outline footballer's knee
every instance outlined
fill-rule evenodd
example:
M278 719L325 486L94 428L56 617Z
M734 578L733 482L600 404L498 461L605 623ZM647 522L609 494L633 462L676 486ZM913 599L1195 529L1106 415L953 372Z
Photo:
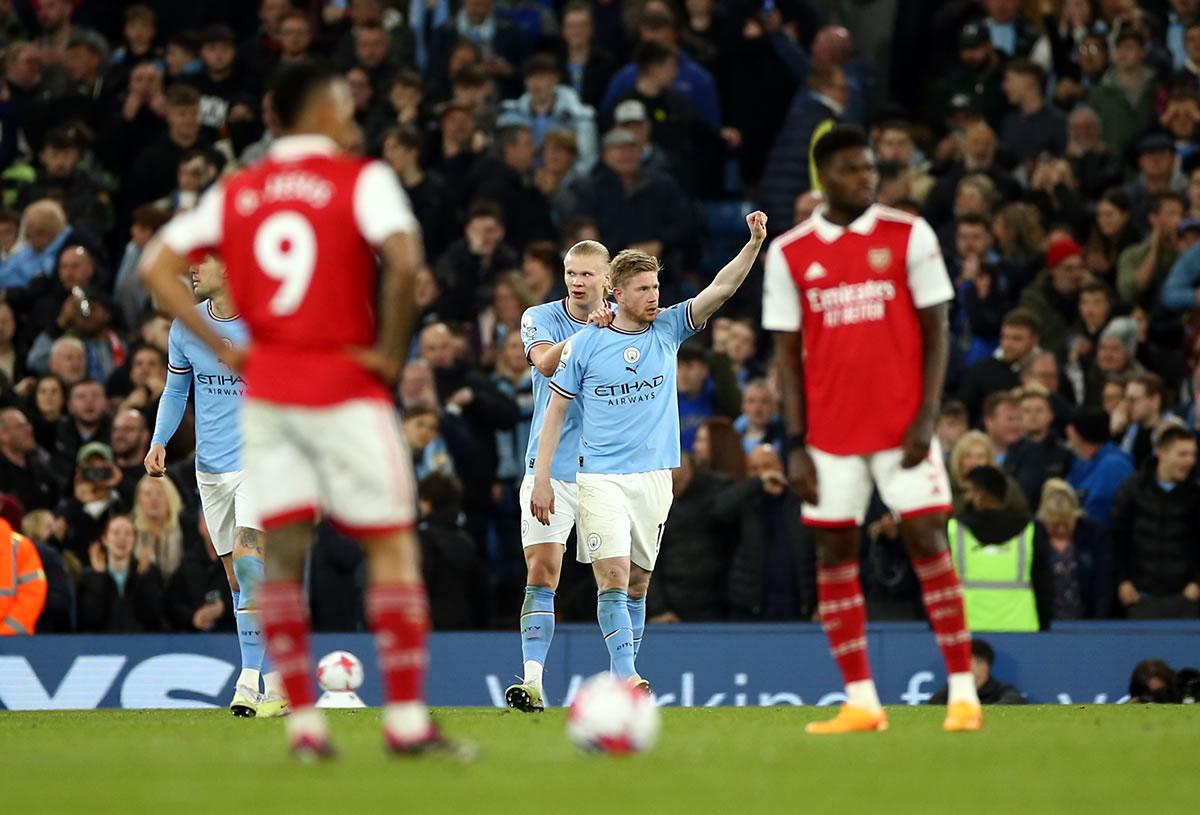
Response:
M232 592L240 592L240 585L238 581L234 567L232 555L225 555L220 557L224 569L226 574L228 583Z
M942 513L934 513L901 520L900 528L901 536L910 557L920 559L935 557L948 549L946 534L946 516Z
M630 599L636 600L640 600L646 597L652 574L653 573L634 564L631 567L629 576L628 593Z
M617 558L613 558L593 563L593 570L599 591L614 589L628 590L630 570L628 561Z
M859 527L848 527L846 528L817 529L815 533L815 541L818 561L820 565L828 567L836 566L845 562L858 559L859 541Z
M285 525L266 533L267 544L265 547L266 579L270 581L293 581L301 579L308 549L312 541L313 527L308 521Z
M546 588L552 591L556 591L560 580L564 547L559 544L539 544L530 546L525 549L525 556L527 567L527 576L526 585Z

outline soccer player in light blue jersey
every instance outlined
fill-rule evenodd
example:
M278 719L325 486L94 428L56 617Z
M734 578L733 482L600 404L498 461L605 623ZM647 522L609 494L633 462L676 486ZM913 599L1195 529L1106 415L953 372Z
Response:
M572 404L582 403L582 429L578 449L579 554L592 564L598 588L597 614L614 674L649 693L649 683L637 674L635 659L644 629L644 609L637 619L630 611L631 602L644 604L672 500L671 470L680 465L680 438L676 376L676 352L737 290L752 268L766 235L766 215L758 211L746 216L752 238L696 297L661 311L659 307L659 262L652 256L636 250L622 250L610 264L611 285L619 308L607 328L587 327L572 336L562 348L558 369L550 382L551 398L541 431L529 512L542 524L548 524L558 504L551 479L566 418Z
M244 385L242 377L223 366L205 344L177 321L170 328L167 383L160 402L150 449L145 460L146 471L157 478L165 473L165 445L177 430L185 410L189 391L194 385L196 426L196 477L206 521L214 547L225 568L233 597L242 664L230 710L237 717L268 717L286 714L288 705L277 672L263 672L265 649L256 603L256 591L265 574L259 522L242 475L239 417ZM247 343L247 330L235 312L226 283L224 265L211 255L192 269L193 289L201 303L195 308L226 342L237 347ZM259 694L260 674L266 691Z
M556 499L556 510L550 514L548 525L539 524L529 511L540 430L551 398L550 379L558 367L565 340L587 325L592 312L607 311L610 252L599 242L583 241L572 247L564 257L564 275L568 297L527 309L521 320L521 335L528 361L534 368L533 379L534 409L525 459L526 471L520 490L522 544L527 565L527 580L520 624L523 662L523 679L506 690L505 698L510 707L527 712L541 711L544 707L542 672L555 629L554 597L559 581L566 542L577 520L576 480L580 415L577 405L566 413L558 450L550 466L550 483Z

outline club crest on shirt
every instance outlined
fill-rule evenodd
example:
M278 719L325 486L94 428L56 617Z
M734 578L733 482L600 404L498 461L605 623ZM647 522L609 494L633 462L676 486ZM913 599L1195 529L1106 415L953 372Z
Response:
M586 544L590 552L595 552L600 548L602 541L600 534L592 531L586 538Z
M625 362L632 365L638 362L640 358L640 351L634 347L627 347L623 353L623 358Z
M886 247L868 249L867 256L868 263L874 272L881 273L887 270L891 264L892 257L891 250Z

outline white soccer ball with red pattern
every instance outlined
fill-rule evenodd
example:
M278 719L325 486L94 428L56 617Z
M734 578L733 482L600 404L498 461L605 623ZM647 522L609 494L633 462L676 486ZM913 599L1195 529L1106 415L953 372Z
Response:
M329 653L320 659L317 668L317 682L323 690L336 693L356 690L362 685L364 674L363 665L357 657L349 652L340 650Z
M660 728L660 713L652 698L642 691L607 672L590 677L580 687L568 712L567 729L569 739L584 751L614 754L626 754L648 750L655 744Z

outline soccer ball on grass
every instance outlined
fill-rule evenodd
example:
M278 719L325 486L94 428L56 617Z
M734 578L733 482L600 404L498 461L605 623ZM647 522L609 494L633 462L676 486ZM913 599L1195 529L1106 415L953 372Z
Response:
M323 690L335 693L353 691L357 689L362 685L364 674L362 663L354 654L339 649L326 655L318 663L316 676L319 685Z
M660 714L652 698L608 672L589 677L580 687L568 712L567 731L571 741L585 751L620 755L648 750L656 741L660 726Z

